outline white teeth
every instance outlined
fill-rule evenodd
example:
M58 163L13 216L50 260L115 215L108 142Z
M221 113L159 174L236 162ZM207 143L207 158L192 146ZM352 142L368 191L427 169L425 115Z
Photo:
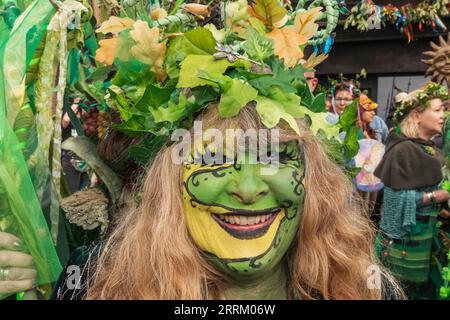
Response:
M215 216L218 216L222 221L226 221L227 223L241 225L245 226L246 225L253 225L265 222L270 219L273 215L277 214L279 212L275 212L277 213L262 215L249 216L239 215L232 215L234 216L226 215L219 214Z

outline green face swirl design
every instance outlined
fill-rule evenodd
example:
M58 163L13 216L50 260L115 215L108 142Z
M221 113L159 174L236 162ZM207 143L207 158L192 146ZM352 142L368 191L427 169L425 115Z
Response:
M196 244L207 254L211 261L234 277L257 277L264 274L277 265L291 244L297 232L304 199L304 167L303 154L295 141L280 144L278 171L271 175L262 175L260 170L270 165L261 163L251 164L247 160L250 155L247 151L243 161L230 161L221 165L194 163L185 164L183 172L183 202L189 231Z

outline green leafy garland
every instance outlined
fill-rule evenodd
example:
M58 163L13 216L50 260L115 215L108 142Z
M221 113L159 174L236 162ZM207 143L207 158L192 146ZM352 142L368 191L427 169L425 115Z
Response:
M299 132L294 119L301 117L307 119L313 132L338 143L338 132L344 128L326 123L325 102L326 94L322 93L315 96L307 88L304 73L309 70L298 64L288 69L283 60L276 56L276 43L267 35L271 27L262 20L250 17L250 24L231 18L227 29L218 29L210 24L193 28L195 22L163 25L150 21L149 26L159 26L160 38L170 34L179 35L162 42L167 48L163 66L166 76L162 81L157 79L155 69L149 68L142 58L130 59L128 49L137 43L133 35L137 27L125 28L117 34L119 45L116 49L113 65L105 68L114 72L114 78L109 78L110 73L103 71L103 83L90 86L106 89L105 101L109 108L117 110L121 119L121 123L113 126L130 137L138 138L143 143L129 147L129 151L132 158L142 164L152 158L160 147L167 142L172 131L177 128L189 128L195 116L211 102L217 102L221 117L235 117L245 105L252 102L256 104L256 110L267 127L272 129L281 119L289 124L294 131ZM228 9L233 5L237 6L234 14L246 17L247 4L243 1L228 4ZM274 12L281 11L283 7L275 1L266 1ZM294 26L295 15L287 21L286 26ZM237 27L245 26L245 32L241 33ZM354 140L345 143L355 145ZM231 8L228 13L233 14Z
M448 99L448 95L447 88L435 83L429 83L423 90L419 90L410 94L410 95L403 100L396 103L393 118L392 118L394 123L399 123L403 119L414 109L420 106L425 106L432 99L440 99L444 101Z
M379 22L384 27L387 25L393 25L411 41L413 39L412 24L418 24L419 30L422 31L424 25L431 26L436 32L438 28L445 30L446 28L443 24L440 18L449 16L448 0L438 0L434 1L426 0L415 6L408 4L401 6L397 6L390 4L383 6L378 6L371 0L365 0L350 9L350 14L345 21L344 30L354 26L359 32L366 32L376 27L371 27L369 22Z

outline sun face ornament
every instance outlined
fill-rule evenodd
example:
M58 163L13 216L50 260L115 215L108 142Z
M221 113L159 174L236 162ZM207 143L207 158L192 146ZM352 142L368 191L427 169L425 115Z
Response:
M422 59L421 61L430 66L426 71L426 75L431 77L433 81L441 84L445 80L449 86L450 84L450 34L449 34L446 42L442 36L439 37L439 44L436 44L430 41L430 44L433 50L424 52L422 53L430 58L428 59Z

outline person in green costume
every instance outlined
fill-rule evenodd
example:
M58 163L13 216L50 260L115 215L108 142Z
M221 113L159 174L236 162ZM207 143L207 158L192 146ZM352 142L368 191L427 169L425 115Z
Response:
M386 264L402 283L410 299L429 298L436 298L436 288L433 288L430 279L430 269L434 262L433 258L435 250L433 243L438 233L436 223L440 204L449 200L449 192L439 186L443 178L442 172L443 158L439 151L430 139L436 134L441 133L444 122L444 108L443 103L447 98L447 89L435 83L431 83L411 93L398 96L397 107L393 117L399 125L399 133L394 132L390 134L383 159L375 172L385 185L382 217L380 226L382 233L378 238L377 248L379 254Z
M300 137L284 122L269 131L279 130L279 146L272 152L278 155L277 170L271 174L263 171L271 166L255 156L255 151L249 147L240 149L243 153L234 153L227 148L220 149L220 138L186 148L194 136L193 130L179 143L162 149L149 168L141 190L142 200L136 208L128 210L119 220L110 237L103 246L92 251L81 250L71 263L84 265L79 291L67 286L68 278L65 270L53 297L59 299L379 299L389 294L393 297L396 293L395 281L377 264L372 245L374 231L354 194L351 182L337 165L329 159L320 143L299 120ZM198 119L205 130L212 127L229 139L230 129L255 130L265 129L252 104L245 106L236 117L223 119L218 114L216 104L211 104ZM379 271L380 281L377 286L367 285L371 267ZM181 164L174 163L173 156L181 148L188 151ZM205 161L205 155L214 156L214 162ZM243 141L235 137L239 145Z

